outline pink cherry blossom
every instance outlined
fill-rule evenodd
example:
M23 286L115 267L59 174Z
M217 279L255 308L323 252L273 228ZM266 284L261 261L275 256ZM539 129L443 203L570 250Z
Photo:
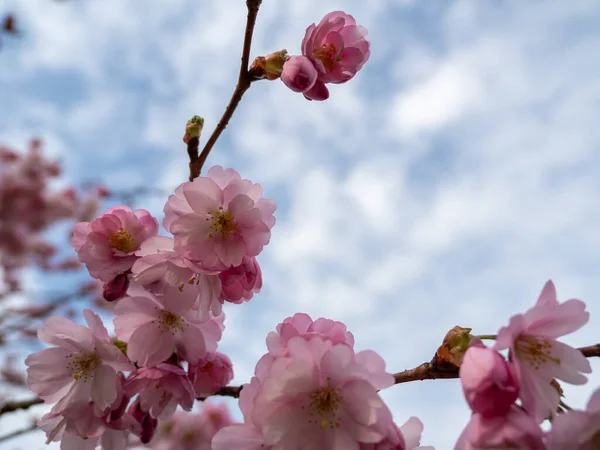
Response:
M273 201L261 197L262 191L260 185L241 179L240 175L232 169L225 170L220 166L214 166L208 172L206 177L198 177L192 182L184 183L177 188L174 195L170 196L164 208L165 215L164 226L174 235L176 252L196 265L200 271L216 273L241 264L244 256L257 256L270 239L271 229L275 223L274 215L275 205Z
M585 303L579 300L572 299L560 304L557 300L554 284L549 280L544 287L535 306L524 313L512 317L508 326L501 328L498 333L495 349L500 350L510 348L510 358L516 370L520 385L520 397L524 408L540 422L545 419L554 415L560 402L557 390L550 384L553 379L559 379L571 384L584 384L588 379L581 373L591 373L591 366L587 360L578 350L556 340L557 338L576 331L589 321L589 313L585 311Z
M486 347L471 346L464 355L459 372L465 398L474 411L487 417L500 416L506 415L517 398L519 393L519 387L515 371L511 364L504 359L499 353Z
M141 209L132 212L128 206L117 206L110 209L104 214L91 222L81 222L74 227L71 242L72 246L78 253L79 260L86 265L91 276L108 282L116 275L130 270L137 258L134 253L140 248L143 241L157 234L158 230L158 222L148 211Z
M474 413L455 446L455 450L476 450L508 448L526 450L546 450L543 438L543 433L536 420L517 406L513 406L507 415L486 418L479 414Z
M148 290L157 294L163 294L166 285L182 289L196 289L198 297L198 308L201 316L206 316L210 313L217 315L221 313L223 302L222 298L221 282L218 275L210 275L199 272L193 265L174 251L174 239L169 237L157 236L146 240L136 254L139 258L132 267L132 272L136 282L143 285Z
M359 443L376 443L383 439L391 422L391 414L378 394L377 390L393 385L394 379L390 373L386 380L380 379L377 385L372 384L370 371L361 364L351 348L344 344L334 345L318 336L307 339L299 336L288 341L288 357L281 357L272 362L270 371L255 399L255 404L252 412L253 422L262 432L266 445L292 450L306 449L359 450Z
M307 28L302 44L302 54L312 61L319 74L318 79L321 83L344 83L352 79L367 61L370 55L370 43L365 38L368 30L356 24L354 17L341 11L335 11L327 14L318 25L313 24Z
M295 92L305 92L311 89L314 85L318 77L318 73L310 59L304 56L292 56L283 64L283 70L281 74L281 79L286 86Z
M167 419L173 415L178 405L187 411L191 410L195 400L194 389L186 371L180 367L170 364L162 363L155 366L138 369L131 373L125 382L124 389L128 396L132 397L136 394L139 394L140 407L142 411L149 412L152 418Z
M132 297L126 297L120 300L115 309L116 318L114 319L115 331L119 339L128 343L127 352L128 357L140 366L153 366L165 361L176 351L180 358L190 363L196 363L209 352L214 352L221 337L223 328L223 317L199 317L198 312L194 307L197 296L195 290L166 287L164 295L158 296L149 292Z
M221 298L226 301L233 303L240 303L250 300L254 294L260 292L262 285L262 275L260 267L255 257L244 256L241 264L235 267L233 266L220 273L219 276L221 287Z
M588 403L585 411L574 410L570 410L558 415L552 422L552 428L547 437L547 450L595 450L599 448L600 442L600 387L592 395Z
M190 377L194 386L196 397L207 397L213 394L226 385L233 379L233 372L232 363L229 357L219 352L209 353L196 364L190 364L189 369Z
M37 394L47 403L58 402L52 410L56 415L78 404L88 404L91 400L102 410L108 407L117 399L119 382L118 370L130 371L134 368L117 347L111 343L106 329L98 316L87 308L83 313L89 328L76 324L70 320L56 316L50 317L38 332L39 339L56 347L39 351L27 357L26 361L28 376L27 381L31 391Z
M307 314L303 313L298 313L293 316L285 319L282 323L278 324L275 331L268 334L266 341L269 352L272 356L278 356L285 355L288 342L293 338L299 336L309 337L318 336L330 341L334 344L344 343L352 347L354 346L354 336L349 332L343 323L324 318L320 318L315 321Z

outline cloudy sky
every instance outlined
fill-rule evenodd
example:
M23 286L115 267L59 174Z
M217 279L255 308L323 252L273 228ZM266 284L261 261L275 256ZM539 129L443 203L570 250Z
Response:
M392 373L429 361L447 330L456 325L472 327L477 334L494 334L512 315L530 308L547 279L554 279L560 299L579 298L587 302L592 317L588 326L564 340L576 346L598 343L600 324L600 209L598 203L600 191L600 30L599 1L503 1L317 0L287 1L263 0L251 55L260 55L284 48L297 55L306 27L331 10L345 9L370 31L371 59L352 82L332 88L328 102L309 102L277 81L254 83L206 164L222 164L263 185L265 194L279 204L271 243L260 256L265 285L262 293L249 304L227 308L227 328L220 348L234 359L237 384L248 381L258 358L265 352L264 336L282 320L296 312L344 321L356 337L356 348L379 351ZM52 154L63 160L71 183L99 180L120 190L143 185L173 189L187 178L187 153L181 140L185 123L194 113L204 116L207 136L219 118L235 85L246 12L243 0L173 0L161 3L109 0L3 0L0 12L15 11L23 31L20 39L4 39L0 59L0 143L23 148L29 136L41 136ZM469 417L457 380L437 380L394 386L383 393L399 424L415 414L426 424L423 443L449 450ZM598 372L585 387L565 388L569 405L581 408L600 381ZM1 445L2 449L43 447L42 433ZM165 198L147 198L136 203L161 217ZM1 430L14 429L35 410L0 420Z

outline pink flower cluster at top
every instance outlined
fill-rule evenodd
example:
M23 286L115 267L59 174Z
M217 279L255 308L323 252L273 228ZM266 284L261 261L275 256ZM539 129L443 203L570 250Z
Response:
M225 427L217 433L212 443L213 450L243 449L248 450L284 449L289 450L378 450L390 449L401 450L418 448L423 424L413 417L402 428L395 425L390 411L377 392L394 384L394 377L385 371L385 362L373 351L354 352L354 337L342 323L322 318L313 321L307 314L297 314L278 325L277 330L267 336L268 351L256 365L254 377L242 388L239 405L244 417L244 423Z
M81 199L76 191L71 188L56 192L49 189L50 182L61 174L61 169L57 162L46 159L42 154L40 140L32 140L28 152L18 153L0 145L0 266L3 272L4 282L11 291L20 291L18 270L33 262L44 270L63 270L81 267L76 261L68 260L56 262L51 261L56 252L56 248L43 238L43 232L52 225L64 219L85 220L95 215L100 199L106 195L104 188L95 188Z
M40 340L55 346L30 355L27 359L29 388L48 403L56 403L42 423L50 441L60 439L62 450L102 447L113 450L124 449L131 433L145 443L152 441L159 420L169 420L178 407L190 412L196 398L212 395L233 379L232 363L227 356L216 351L225 326L222 306L225 301L235 304L249 300L262 287L262 276L256 257L270 240L271 228L274 224L275 203L262 197L260 186L242 178L233 170L217 166L210 169L208 175L180 185L166 203L164 226L174 237L158 237L158 222L148 211L116 206L92 221L76 224L71 243L91 275L105 282L104 296L114 304L114 329L118 340L111 340L99 317L89 310L84 313L88 328L53 315L38 333ZM213 435L218 429L215 414L207 416ZM230 419L222 419L219 426L229 425Z
M460 377L466 400L474 413L455 446L455 450L469 450L499 448L511 448L529 450L559 449L566 450L581 450L594 448L591 443L600 440L600 406L596 400L600 398L596 393L586 412L571 412L559 415L553 422L552 430L545 435L539 424L547 418L553 419L559 409L560 399L558 380L577 385L585 383L587 379L582 373L591 373L590 364L580 351L556 340L560 337L577 330L588 322L590 314L585 311L585 304L579 300L572 299L562 303L558 303L554 285L550 280L544 287L535 306L525 313L512 317L508 326L499 329L494 349L486 347L476 338L464 355L460 368ZM509 360L505 359L497 350L509 349Z
M335 11L326 15L318 25L313 24L307 28L302 44L302 56L292 56L284 63L281 78L285 85L294 91L303 93L307 99L320 101L325 100L330 96L326 83L332 83L337 84L344 83L352 79L368 60L370 55L370 43L365 38L368 30L356 24L354 17L341 11Z

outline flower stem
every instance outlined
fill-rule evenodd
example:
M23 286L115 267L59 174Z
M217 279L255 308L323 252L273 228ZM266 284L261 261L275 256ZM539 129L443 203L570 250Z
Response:
M482 340L494 340L498 337L495 335L479 335L474 337L478 338Z
M199 176L202 168L211 150L231 119L245 92L250 88L251 84L255 80L248 70L253 32L259 8L262 0L246 0L248 11L240 68L237 84L223 115L208 140L198 158L193 159L190 153L190 175L189 180L192 181Z

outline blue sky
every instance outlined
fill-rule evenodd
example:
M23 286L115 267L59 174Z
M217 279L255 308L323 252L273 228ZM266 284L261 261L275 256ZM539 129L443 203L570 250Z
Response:
M554 279L560 299L579 298L587 302L592 317L588 326L564 340L575 346L597 343L600 324L600 247L598 195L600 191L600 61L600 4L594 0L527 2L509 1L321 0L285 1L264 0L258 19L252 56L286 48L297 55L305 28L331 10L344 9L370 31L371 59L352 82L332 88L328 102L309 102L277 82L258 82L248 93L206 164L232 166L245 177L262 184L266 195L279 203L272 241L260 256L265 282L263 292L248 304L229 308L221 349L234 359L237 383L248 381L258 358L265 352L264 336L284 318L298 311L344 321L355 336L357 349L376 349L385 359L390 371L400 371L430 359L447 330L457 324L472 327L477 334L492 334L514 314L530 308L547 278ZM242 0L176 0L151 6L143 1L92 0L4 0L0 12L15 11L21 21L22 38L5 40L0 57L0 142L23 148L31 135L43 137L51 154L63 160L70 183L94 179L121 190L144 184L172 189L187 179L187 154L181 140L185 123L194 113L205 117L205 139L221 116L236 81L246 10ZM449 450L469 417L457 380L440 380L395 386L383 393L399 423L416 414L425 424L424 443ZM584 388L565 387L568 403L580 407L600 381L596 372ZM161 217L165 199L151 198L137 203ZM1 446L42 444L41 433ZM0 424L2 429L14 428L30 413L21 413Z

